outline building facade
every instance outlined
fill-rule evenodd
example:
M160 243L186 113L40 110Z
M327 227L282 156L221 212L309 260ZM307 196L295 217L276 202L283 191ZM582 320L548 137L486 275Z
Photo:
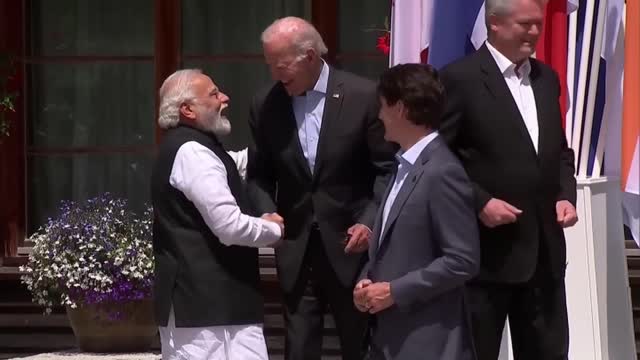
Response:
M320 30L329 48L326 60L333 65L373 79L388 66L388 58L376 50L376 42L384 26L390 7L390 1L352 0L58 0L0 0L0 55L8 55L12 62L9 73L0 74L8 78L8 91L15 94L15 112L6 112L11 134L0 142L0 258L8 259L16 257L20 248L29 245L24 240L55 214L62 200L82 200L108 192L127 198L136 209L149 202L149 179L154 150L163 135L156 123L157 91L164 78L179 68L194 67L203 69L231 99L229 117L233 124L233 133L224 140L230 149L242 149L250 140L247 121L249 100L257 89L269 82L269 73L261 55L260 33L276 18L291 15L307 18Z

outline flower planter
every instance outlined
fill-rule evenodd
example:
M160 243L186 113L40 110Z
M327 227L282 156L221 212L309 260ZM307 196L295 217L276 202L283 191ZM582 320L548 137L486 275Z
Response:
M149 350L157 334L157 327L154 321L151 300L142 300L123 303L99 304L86 304L74 309L67 305L66 311L79 347L83 352L106 353L141 352Z

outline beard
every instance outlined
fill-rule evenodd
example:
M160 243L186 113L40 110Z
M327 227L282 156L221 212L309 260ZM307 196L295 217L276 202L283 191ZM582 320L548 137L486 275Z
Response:
M221 115L222 107L217 111L213 111L205 110L201 115L201 125L203 128L203 130L210 132L216 135L222 135L220 136L228 135L231 131L231 126L230 122L226 116Z

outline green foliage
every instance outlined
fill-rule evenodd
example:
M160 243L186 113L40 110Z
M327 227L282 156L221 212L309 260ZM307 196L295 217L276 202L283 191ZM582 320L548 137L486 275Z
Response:
M9 136L10 132L10 123L7 117L7 112L15 112L14 103L13 103L17 94L8 92L8 82L14 74L14 70L12 58L7 54L0 54L0 142L5 137Z

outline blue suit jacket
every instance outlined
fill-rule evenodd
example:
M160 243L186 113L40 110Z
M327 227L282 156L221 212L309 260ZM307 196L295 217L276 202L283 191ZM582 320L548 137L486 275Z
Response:
M379 208L369 250L369 260L360 277L368 278L374 282L390 282L392 295L395 305L374 315L372 333L370 358L375 359L451 359L460 360L475 359L469 324L464 302L463 289L464 282L477 274L480 261L479 238L471 184L462 166L440 137L436 137L422 152L404 182L389 212L385 228L381 230L383 205ZM392 186L391 182L383 199L382 205Z

